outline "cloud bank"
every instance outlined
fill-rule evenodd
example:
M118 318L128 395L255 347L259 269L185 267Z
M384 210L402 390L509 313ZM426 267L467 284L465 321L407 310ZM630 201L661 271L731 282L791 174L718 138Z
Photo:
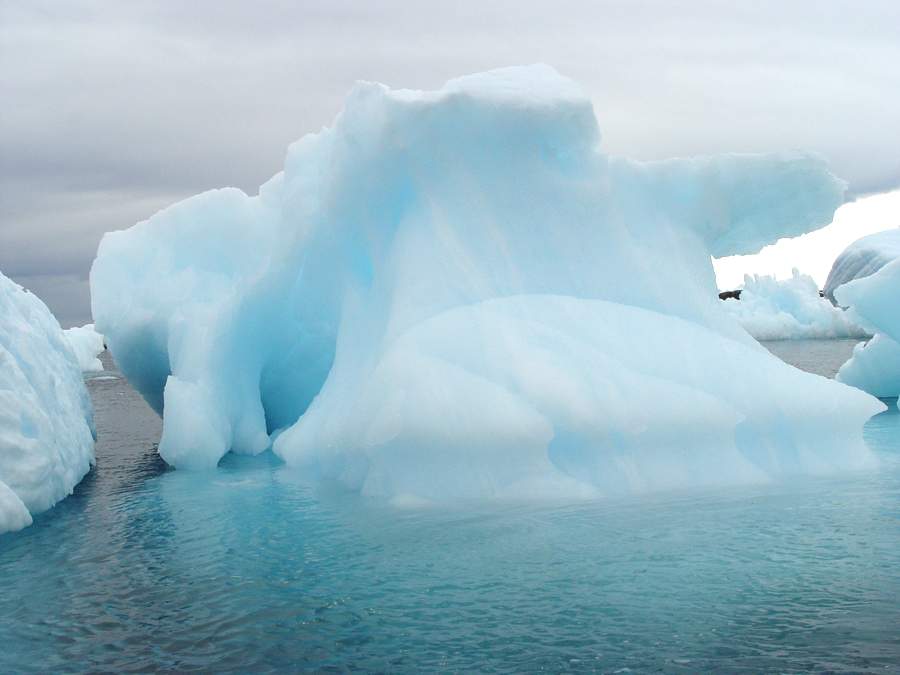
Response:
M90 317L85 278L102 232L126 227L185 195L225 184L251 190L279 168L288 143L331 122L355 79L378 80L397 87L434 88L453 76L505 65L544 61L582 83L589 90L611 153L646 159L734 151L755 152L799 148L823 154L856 195L900 186L900 87L898 82L900 5L893 2L760 2L749 6L699 1L684 7L662 2L555 3L520 2L258 2L35 2L0 2L0 260L0 269L42 295L64 324L84 323Z

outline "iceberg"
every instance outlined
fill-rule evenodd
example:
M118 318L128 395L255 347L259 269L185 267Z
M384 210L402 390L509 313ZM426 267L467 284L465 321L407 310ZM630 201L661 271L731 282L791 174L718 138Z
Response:
M870 241L859 247L863 240L852 244L838 260L857 257L860 251L872 252L872 238L879 246L880 250L867 256L869 265L859 265L858 269L872 270L837 286L834 292L837 303L848 307L848 314L874 332L873 340L855 347L852 357L841 367L836 377L840 381L880 397L886 398L900 396L900 319L897 312L896 299L900 283L900 230L892 230L865 238Z
M94 324L87 324L82 326L64 330L65 336L72 348L82 371L86 373L103 371L103 365L98 357L105 349L104 337L95 330Z
M45 511L69 494L89 470L94 460L94 434L91 405L79 366L59 324L41 300L0 274L0 533L20 529L31 524L33 515Z
M269 449L306 475L370 495L414 504L421 500L590 496L700 485L772 480L783 476L867 467L875 461L862 440L862 424L885 406L861 391L788 367L760 346L719 306L710 256L750 253L781 237L797 235L829 223L846 189L819 159L798 153L714 156L643 163L603 154L593 107L584 91L546 65L498 70L451 80L439 91L392 90L377 83L357 83L333 125L290 145L283 169L253 195L231 188L206 192L169 207L131 228L104 235L91 274L93 316L122 372L164 418L160 455L174 466L209 470L229 451L255 454Z
M828 275L824 290L825 295L831 302L836 302L835 290L840 286L855 279L862 278L872 275L888 263L900 257L900 229L895 228L875 233L861 238L851 244L836 258Z
M818 287L812 277L804 275L794 268L791 279L780 280L768 275L745 275L744 285L739 300L725 300L722 306L732 316L757 340L864 338L871 337L866 330L850 321L845 312L820 295Z
M863 237L849 245L835 260L826 282L826 294L830 293L836 303L847 308L847 314L875 335L871 340L856 346L852 356L840 369L836 377L840 381L882 398L900 396L900 324L897 320L894 297L900 286L900 229L890 229Z

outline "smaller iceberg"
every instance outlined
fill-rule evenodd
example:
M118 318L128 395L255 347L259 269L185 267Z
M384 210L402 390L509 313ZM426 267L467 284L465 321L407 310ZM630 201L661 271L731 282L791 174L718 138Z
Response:
M59 324L41 300L0 274L0 533L17 530L31 524L33 515L46 510L68 495L89 470L94 460L94 434L91 404L76 358Z
M897 296L900 289L900 230L892 230L868 237L853 244L838 259L832 271L833 276L842 259L852 260L855 251L865 250L870 252L867 265L857 265L858 269L872 269L877 262L881 264L877 269L837 286L834 291L837 303L848 307L848 314L861 324L871 329L875 336L868 343L857 345L850 360L842 366L837 375L838 380L880 397L886 398L900 395L900 315L897 311ZM882 247L874 252L871 245L873 239ZM865 247L858 245L869 239Z
M892 261L900 257L900 228L875 233L861 238L851 244L837 257L827 278L824 290L825 297L836 303L835 290L842 285L852 280L870 276Z
M87 324L83 326L66 329L64 333L75 354L82 372L103 372L103 364L98 357L105 349L104 336L95 330L94 324Z
M723 308L732 316L757 340L868 338L870 334L848 318L847 313L821 296L814 280L794 269L791 279L780 280L768 275L745 275L744 287L738 300L724 300Z

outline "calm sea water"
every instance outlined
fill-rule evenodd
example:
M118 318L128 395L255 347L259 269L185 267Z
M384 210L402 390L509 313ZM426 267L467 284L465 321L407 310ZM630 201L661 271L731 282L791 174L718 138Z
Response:
M198 670L251 672L312 669L398 671L795 672L799 671L900 672L900 416L895 407L871 421L865 433L884 461L881 472L760 487L622 499L576 505L398 511L348 495L315 493L272 457L227 458L216 473L201 475L167 470L155 452L160 421L113 372L90 381L100 436L97 466L70 497L23 532L0 537L0 672ZM849 346L840 341L813 346L832 356Z
M855 339L821 340L806 340L797 340L765 341L761 343L772 353L791 365L806 371L833 378L841 366L851 357L853 349L861 340Z

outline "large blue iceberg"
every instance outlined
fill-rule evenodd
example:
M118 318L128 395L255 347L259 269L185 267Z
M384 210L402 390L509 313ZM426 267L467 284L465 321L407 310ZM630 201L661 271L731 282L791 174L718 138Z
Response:
M94 460L94 436L91 404L76 356L58 323L41 300L0 274L0 533L20 529L31 524L33 515L46 510L69 494L90 468Z
M731 155L643 163L604 155L590 99L578 86L544 65L493 71L449 81L439 92L393 90L375 83L358 83L333 125L290 146L284 167L252 197L234 188L207 192L170 207L131 228L104 236L91 275L94 318L125 375L165 419L159 454L176 467L213 467L226 452L256 453L269 449L309 474L365 493L399 500L594 495L706 484L758 481L786 475L870 466L873 460L861 437L862 424L884 406L860 391L795 370L771 356L720 308L710 256L751 253L781 237L797 235L829 223L845 189L818 159L799 154Z

